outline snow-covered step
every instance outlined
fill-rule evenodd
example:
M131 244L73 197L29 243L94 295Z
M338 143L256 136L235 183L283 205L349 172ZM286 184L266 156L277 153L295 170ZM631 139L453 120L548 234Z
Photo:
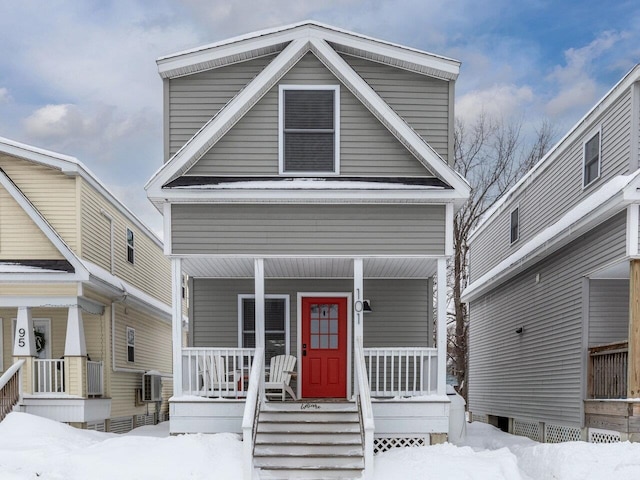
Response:
M338 479L343 480L354 480L362 478L362 469L342 469L338 470L330 469L262 469L259 477L263 480L334 480Z
M361 444L361 436L360 432L354 433L344 433L337 435L333 432L297 433L293 435L287 432L261 432L256 434L256 445L265 444L295 444L299 443L306 444Z
M344 411L357 412L358 410L355 402L311 402L297 401L293 402L289 401L285 402L265 402L261 407L262 412L270 411L293 412L291 411L302 412L315 412L338 411Z
M273 467L280 468L292 468L339 469L355 469L364 467L364 461L362 456L323 456L315 455L302 455L296 456L292 455L282 456L254 456L254 466L262 468L269 468Z
M266 422L273 421L308 422L359 422L358 412L346 411L315 411L311 412L291 411L287 412L279 411L263 411L260 415L260 421Z
M287 455L305 455L312 451L314 455L329 455L350 456L363 455L362 445L359 441L355 443L304 443L300 442L292 443L261 443L255 445L254 456L259 457L278 455L286 456Z
M319 433L323 432L342 433L356 433L360 432L360 425L356 422L286 422L273 421L265 422L259 421L257 433L266 432L293 433Z

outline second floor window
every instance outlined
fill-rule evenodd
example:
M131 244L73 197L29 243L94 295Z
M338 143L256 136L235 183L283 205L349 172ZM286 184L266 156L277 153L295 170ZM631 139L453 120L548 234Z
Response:
M586 186L590 184L600 176L600 159L601 155L600 144L600 132L598 132L584 144L584 160L583 181L583 185Z
M517 241L519 237L519 208L515 208L511 213L510 222L510 242L513 243Z
M133 231L128 228L127 228L126 232L127 242L127 261L132 264L134 264L134 235Z
M339 172L338 147L339 143L338 120L338 101L339 91L338 86L280 86L280 174L312 174L325 173L334 174Z

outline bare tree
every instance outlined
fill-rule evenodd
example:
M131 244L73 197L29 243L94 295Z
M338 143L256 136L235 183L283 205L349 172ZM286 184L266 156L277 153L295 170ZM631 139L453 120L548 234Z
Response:
M461 295L468 282L468 237L491 205L502 195L547 152L555 135L554 130L546 120L536 129L533 142L527 142L523 134L521 121L511 122L490 120L486 115L481 115L475 122L469 125L456 120L454 136L454 155L455 167L469 182L472 188L469 199L456 215L454 222L454 252L449 271L449 284L451 296L448 329L448 348L449 364L458 382L460 394L466 399L467 391L468 351L467 347L468 329L468 318L466 305L461 301Z

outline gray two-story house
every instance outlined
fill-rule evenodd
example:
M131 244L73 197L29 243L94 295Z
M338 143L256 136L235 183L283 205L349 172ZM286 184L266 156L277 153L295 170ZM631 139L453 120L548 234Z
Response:
M575 440L605 441L638 440L640 432L640 260L638 242L640 187L639 153L640 147L640 67L636 67L597 103L532 170L495 204L470 238L470 283L463 296L470 308L469 369L469 407L474 417L538 440L552 441Z
M452 169L454 84L460 67L457 61L312 22L305 22L239 37L158 59L164 86L165 163L147 184L148 197L164 215L165 252L173 264L174 352L174 396L171 401L171 432L243 432L248 466L262 467L262 475L302 477L305 471L323 471L323 477L349 478L371 472L373 453L397 445L428 444L446 439L450 404L445 389L446 337L446 260L452 253L453 214L468 196L469 184ZM188 300L188 346L182 347L182 305ZM268 393L276 382L286 383L286 400ZM277 378L278 359L287 359L286 376ZM183 299L182 274L189 275L188 299Z

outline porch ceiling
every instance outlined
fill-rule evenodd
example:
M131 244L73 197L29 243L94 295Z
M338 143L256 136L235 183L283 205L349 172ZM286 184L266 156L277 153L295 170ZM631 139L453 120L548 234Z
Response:
M264 258L265 278L353 278L353 259L342 257L277 257L279 258ZM427 278L435 275L437 267L437 258L409 257L389 257L379 258L363 258L365 278ZM254 278L254 257L190 257L182 259L182 271L192 277L223 278Z

